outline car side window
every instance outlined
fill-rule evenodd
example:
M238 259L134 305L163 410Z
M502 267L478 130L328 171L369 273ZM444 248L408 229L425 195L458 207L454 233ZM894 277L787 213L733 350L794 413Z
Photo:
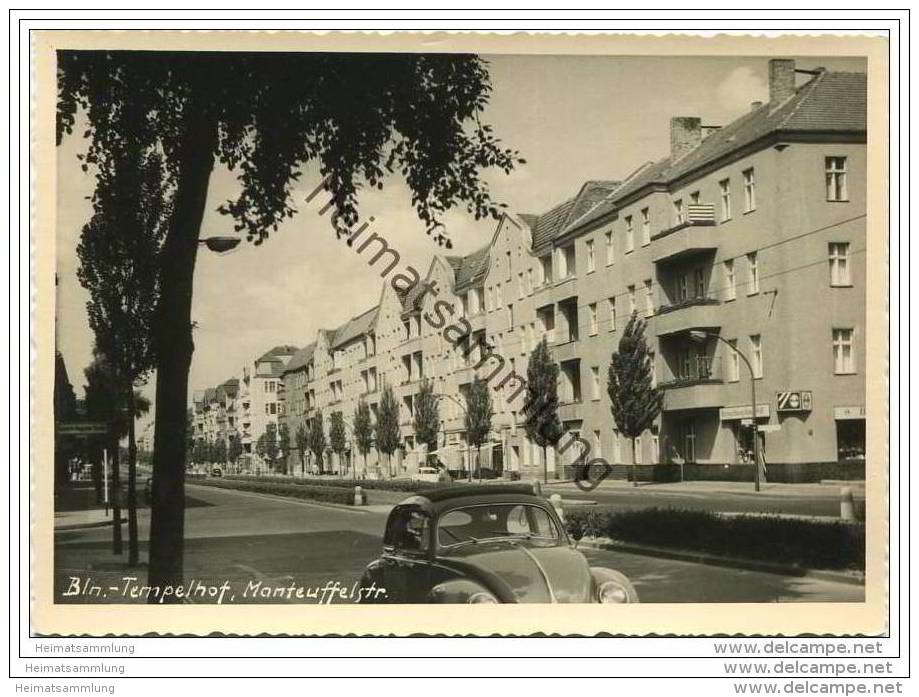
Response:
M413 553L419 553L427 551L429 547L430 517L424 512L414 507L406 506L394 510L387 527L384 544L397 550Z

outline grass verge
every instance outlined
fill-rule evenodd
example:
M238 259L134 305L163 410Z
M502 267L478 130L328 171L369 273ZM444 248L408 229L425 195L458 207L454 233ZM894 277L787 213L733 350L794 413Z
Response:
M440 482L418 481L407 479L379 480L368 479L362 480L356 480L345 478L305 478L275 475L258 476L250 475L227 475L222 479L243 482L253 482L279 484L299 486L336 487L347 488L353 491L355 485L361 486L364 491L371 490L404 492L411 493L450 486L450 484ZM458 485L469 486L466 482L454 482ZM480 485L486 490L489 485Z
M346 488L333 486L317 486L305 484L293 484L288 481L284 482L248 480L242 480L238 478L214 478L194 481L198 485L209 486L217 488L231 489L286 497L347 505L354 505L354 492L353 487Z
M776 516L751 515L723 516L713 512L670 508L650 508L614 512L568 509L566 513L566 524L569 533L576 541L586 536L610 538L617 541L699 552L740 559L780 563L813 569L864 571L865 565L865 524L795 519Z

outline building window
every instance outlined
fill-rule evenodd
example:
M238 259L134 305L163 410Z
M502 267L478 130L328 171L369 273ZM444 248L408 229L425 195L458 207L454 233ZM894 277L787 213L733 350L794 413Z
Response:
M694 270L694 291L695 297L700 298L705 297L705 280L704 269L700 267Z
M734 268L734 259L728 259L723 262L725 289L725 301L734 300L736 297L736 278Z
M512 278L511 269L511 252L507 250L506 254L507 274L507 281L510 282Z
M508 327L511 332L514 328L514 307L512 303L507 306L508 310Z
M601 387L599 367L595 366L591 367L592 375L592 400L600 400L601 396Z
M503 304L501 285L499 282L495 287L495 304L494 306L495 310L499 309Z
M832 336L833 340L834 370L834 374L851 374L855 373L855 367L853 345L853 338L854 330L850 328L838 328L833 330Z
M627 289L628 293L629 303L629 314L630 316L635 313L636 309L636 305L635 286L630 284Z
M688 300L688 278L686 274L680 274L677 279L676 297L678 302L682 302Z
M654 315L654 308L653 287L651 278L644 281L645 297L645 313L646 317L650 317Z
M756 205L755 184L754 169L752 168L743 171L744 193L744 212L750 212L756 209Z
M587 266L587 273L594 272L596 268L595 263L594 248L594 244L593 240L587 240L585 244L586 248Z
M547 284L552 282L552 259L551 254L540 257L540 265L542 273L542 283Z
M719 185L721 208L721 221L723 222L728 220L732 217L731 206L731 202L730 179L725 179L720 181L719 180Z
M631 215L624 217L626 238L625 243L625 251L630 252L634 250L634 239L633 220Z
M683 439L684 443L683 448L683 455L685 463L695 463L696 459L695 444L696 439L695 426L695 421L685 421L683 427Z
M613 429L613 463L621 463L621 444L620 433L617 429Z
M609 331L614 332L616 329L616 302L615 297L609 297L608 300L609 318L610 326Z
M599 430L593 430L594 444L594 457L601 459L602 455L601 434Z
M634 441L634 464L638 465L642 464L642 436L638 436Z
M695 191L690 194L690 204L695 205L699 204L700 200L700 191Z
M614 262L615 258L613 239L613 235L612 231L607 231L605 234L606 258L606 264L611 266Z
M534 286L533 277L533 269L528 267L526 277L526 289L527 295L532 295Z
M657 464L659 461L659 437L656 435L652 435L651 440L651 452L652 464Z
M521 271L518 275L518 299L521 300L525 297L524 279L524 275Z
M485 300L485 308L486 312L491 312L493 305L493 287L488 287L486 291Z
M756 334L749 337L750 347L750 361L754 378L763 378L763 359L761 335Z
M737 339L729 339L728 342L730 344L731 348L728 353L728 382L737 382L740 378L740 372L739 357L737 351Z
M677 225L684 223L685 219L682 199L678 199L673 201L674 224Z
M650 211L647 207L640 210L641 220L642 246L650 244L651 238Z
M826 181L826 191L827 201L848 201L847 188L847 157L834 156L825 158Z
M592 336L596 335L598 331L597 303L591 303L588 305L589 317L589 334Z
M849 254L849 243L845 242L829 243L830 286L847 286L851 285L848 260Z
M757 294L759 291L758 259L757 252L751 252L746 255L747 259L749 276L748 289L747 294L750 295Z

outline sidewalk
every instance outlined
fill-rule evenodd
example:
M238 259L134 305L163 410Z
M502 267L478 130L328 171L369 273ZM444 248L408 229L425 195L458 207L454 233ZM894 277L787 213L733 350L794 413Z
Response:
M54 519L54 530L58 531L75 530L89 528L109 526L113 524L112 512L110 508L107 512L103 509L91 509L93 510L55 512ZM126 523L126 518L122 517L120 522L122 524Z

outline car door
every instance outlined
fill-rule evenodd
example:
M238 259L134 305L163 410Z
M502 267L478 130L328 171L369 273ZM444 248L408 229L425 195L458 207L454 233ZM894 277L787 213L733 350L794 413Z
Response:
M431 516L417 505L397 506L391 514L384 539L384 548L381 567L382 581L386 589L386 597L390 603L411 603L424 602L429 591L430 577L429 553L431 548Z

